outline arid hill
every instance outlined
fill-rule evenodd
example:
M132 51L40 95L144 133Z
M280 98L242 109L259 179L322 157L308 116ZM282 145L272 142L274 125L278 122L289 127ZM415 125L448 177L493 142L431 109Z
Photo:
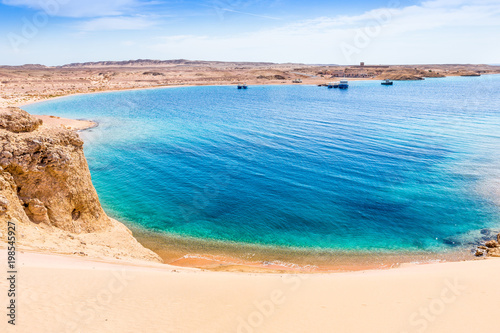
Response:
M206 66L210 67L223 66L263 66L271 66L278 65L270 62L231 62L209 61L202 61L181 59L169 60L161 60L139 59L138 60L116 61L107 61L91 62L67 64L59 67L64 68L88 68L111 67L160 67L183 66Z

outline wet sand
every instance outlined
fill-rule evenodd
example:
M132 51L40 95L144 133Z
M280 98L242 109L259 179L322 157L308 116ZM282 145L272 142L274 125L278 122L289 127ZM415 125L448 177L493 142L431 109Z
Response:
M289 248L206 240L156 233L126 224L133 232L134 236L142 245L158 254L166 264L184 267L190 267L218 271L263 272L316 273L358 271L372 269L386 269L399 267L404 264L421 264L443 262L452 262L475 259L469 248L458 248L445 252L423 252L412 251L402 252L360 251L338 251L322 249L311 249Z

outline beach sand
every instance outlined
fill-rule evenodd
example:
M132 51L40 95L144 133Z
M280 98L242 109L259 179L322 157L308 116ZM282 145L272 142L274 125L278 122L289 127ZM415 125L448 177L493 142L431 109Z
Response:
M57 117L58 116L42 115L33 115L34 117L43 120L43 126L50 127L62 127L70 130L77 131L92 128L97 126L98 124L95 122L87 120L79 120Z
M5 318L0 322L1 332L51 332L301 332L440 332L493 332L498 331L500 259L491 259L463 262L406 266L401 268L343 273L291 275L212 272L151 263L99 262L87 259L25 252L18 254L17 260L19 268L17 286L17 321L15 327L8 325ZM6 293L1 293L1 304L7 304ZM0 279L1 290L6 290L7 281ZM2 249L0 254L4 259L8 254Z

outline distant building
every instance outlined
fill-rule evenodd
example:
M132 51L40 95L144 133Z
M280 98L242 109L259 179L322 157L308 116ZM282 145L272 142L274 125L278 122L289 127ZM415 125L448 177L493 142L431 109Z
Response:
M363 66L366 64L364 62L360 62L360 66L364 67Z

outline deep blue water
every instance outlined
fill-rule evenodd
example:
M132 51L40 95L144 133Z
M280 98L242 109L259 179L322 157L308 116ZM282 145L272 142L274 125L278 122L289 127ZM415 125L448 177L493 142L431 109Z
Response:
M114 217L152 230L200 238L282 246L352 250L444 250L484 228L500 228L500 199L494 185L500 178L500 75L467 78L428 79L424 81L398 82L388 88L377 82L352 82L347 91L313 86L252 86L246 91L227 86L167 88L74 96L26 106L30 113L97 120L101 126L81 133L94 183L104 207Z

